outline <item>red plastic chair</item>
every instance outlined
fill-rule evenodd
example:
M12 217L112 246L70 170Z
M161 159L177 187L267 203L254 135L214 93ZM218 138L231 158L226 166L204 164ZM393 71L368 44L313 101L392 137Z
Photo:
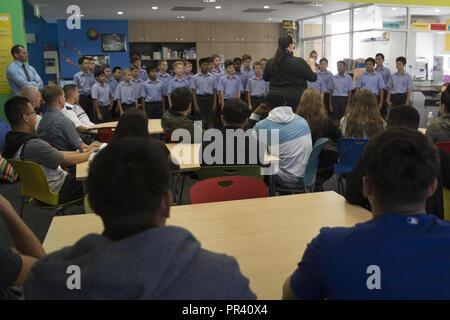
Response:
M446 152L446 153L450 153L450 141L442 141L444 142L439 142L435 144L439 147L437 148L439 148Z
M190 193L190 200L192 204L225 201L245 199L268 197L268 190L266 185L262 180L251 177L241 176L229 176L225 177L221 177L206 179L198 182L192 186Z
M113 131L112 128L99 128L98 131L98 141L102 143L108 143L111 139L113 135Z

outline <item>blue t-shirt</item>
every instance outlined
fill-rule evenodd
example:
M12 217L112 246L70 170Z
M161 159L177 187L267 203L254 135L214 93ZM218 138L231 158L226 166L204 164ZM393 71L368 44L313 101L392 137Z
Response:
M309 244L297 269L291 277L291 288L296 297L305 299L450 299L450 223L439 219L432 215L408 215L385 213L374 219L350 228L322 228L319 235Z

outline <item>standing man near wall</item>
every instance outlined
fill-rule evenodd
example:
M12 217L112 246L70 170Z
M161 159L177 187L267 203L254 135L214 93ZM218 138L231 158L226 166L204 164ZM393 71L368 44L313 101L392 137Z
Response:
M9 65L7 71L7 77L9 85L15 95L19 95L21 89L28 86L34 86L41 90L43 89L43 82L40 77L36 70L31 65L25 64L28 60L28 55L26 49L21 45L16 45L11 48L11 54L14 58L14 62Z

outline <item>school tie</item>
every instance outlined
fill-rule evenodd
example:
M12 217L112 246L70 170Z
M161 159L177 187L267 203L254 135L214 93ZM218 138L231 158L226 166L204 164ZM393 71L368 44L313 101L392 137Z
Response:
M31 78L29 74L25 64L22 64L22 67L25 73L27 80L27 81L31 81Z

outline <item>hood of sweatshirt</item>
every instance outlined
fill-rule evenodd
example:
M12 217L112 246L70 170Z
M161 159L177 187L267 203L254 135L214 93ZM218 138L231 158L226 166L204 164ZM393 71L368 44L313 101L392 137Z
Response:
M294 119L295 115L293 112L292 108L289 106L281 106L276 108L275 108L269 112L267 119L277 123L288 123Z

